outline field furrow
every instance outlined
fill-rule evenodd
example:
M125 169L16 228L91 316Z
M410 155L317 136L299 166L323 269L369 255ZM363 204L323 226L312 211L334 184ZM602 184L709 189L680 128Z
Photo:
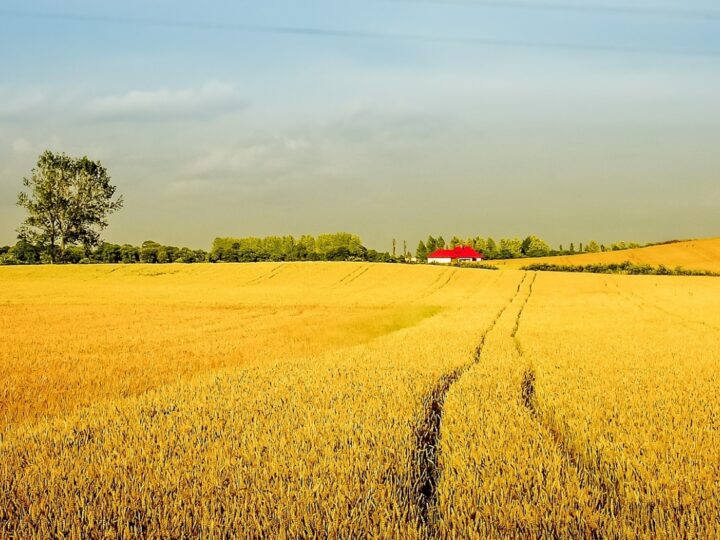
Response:
M440 441L444 404L447 394L451 387L472 365L482 361L483 350L486 337L493 329L507 308L520 293L521 288L527 276L526 272L520 281L514 294L500 310L488 327L483 332L470 360L450 372L443 374L432 389L423 399L423 411L420 422L415 433L416 442L413 457L414 475L412 481L411 501L421 525L429 536L435 532L438 520L437 491L441 473L439 462Z

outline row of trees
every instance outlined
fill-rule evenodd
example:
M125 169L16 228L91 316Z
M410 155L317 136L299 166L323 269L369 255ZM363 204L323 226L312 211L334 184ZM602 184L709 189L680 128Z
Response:
M280 236L233 238L215 238L209 257L211 262L295 261L358 261L381 262L400 262L400 258L394 257L388 253L378 252L364 247L359 236L350 233L340 232L341 233L323 234L317 236L303 235L297 239L292 236Z
M291 236L277 236L234 238L215 238L210 251L165 245L149 240L139 246L104 242L93 248L86 245L66 245L60 254L56 251L53 261L53 250L43 243L34 244L22 238L13 246L0 247L0 264L79 263L150 263L245 262L268 261L357 261L380 262L407 262L408 258L402 256L394 257L388 253L365 248L358 236L350 233L335 233L316 236L303 235L298 238ZM476 237L462 240L454 236L448 245L443 238L430 236L426 242L420 242L416 252L417 262L425 262L429 253L437 249L452 248L461 245L470 246L485 255L486 260L498 259L542 257L548 255L565 255L642 247L638 244L622 242L605 246L592 241L585 245L581 243L577 251L572 243L569 250L551 250L547 243L535 236L529 236L522 240L515 238L502 238L497 244L493 238Z
M205 251L160 244L151 240L143 242L140 246L102 242L95 248L89 249L85 246L66 246L61 259L57 257L54 261L72 264L83 263L144 263L148 264L218 262L296 261L357 261L380 262L403 262L403 258L393 257L389 254L366 249L357 235L346 233L335 233L316 236L304 235L297 239L292 236L279 236L235 238L216 238L209 253ZM53 262L46 246L34 244L21 239L13 246L0 247L0 264L36 264Z
M205 262L209 260L208 253L203 250L193 250L189 248L163 245L153 241L147 241L138 246L127 244L122 245L104 242L100 243L96 248L89 249L85 246L68 246L64 249L62 258L51 259L51 255L46 246L33 244L21 239L13 246L0 247L0 264L36 264L56 262L61 262L70 264L85 263L122 263L126 264L139 263L186 263Z
M567 250L561 244L558 249L552 249L547 242L534 235L530 235L523 239L517 238L501 238L498 243L491 237L486 238L479 236L462 239L454 235L448 244L442 236L429 236L426 241L420 241L416 250L416 257L418 261L426 261L428 255L437 249L452 248L459 246L468 246L483 254L487 260L496 259L528 258L558 255L568 255L606 251L614 251L642 247L640 243L628 242L619 242L606 245L591 241L586 244L580 243L577 250L574 243L570 244Z
M462 239L454 235L448 245L442 236L435 237L429 236L426 242L421 241L418 245L416 252L416 258L420 261L426 261L428 255L437 249L452 248L459 246L469 246L484 255L486 259L502 259L526 257L537 257L551 254L552 250L546 242L535 236L528 236L523 240L516 238L502 238L498 243L491 237L486 238L478 236Z
M685 276L709 276L720 277L720 273L712 271L688 269L678 266L674 268L667 267L663 265L655 266L644 264L636 264L628 261L617 263L601 263L586 265L560 265L544 263L532 264L523 267L524 270L539 271L572 272L610 274Z

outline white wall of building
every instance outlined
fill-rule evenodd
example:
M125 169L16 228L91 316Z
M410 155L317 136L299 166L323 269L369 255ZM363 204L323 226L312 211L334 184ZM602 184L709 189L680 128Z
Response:
M431 263L442 264L451 264L454 260L450 258L428 258L428 263L433 264ZM469 258L462 258L457 261L461 263L464 262L481 262L482 258L473 259Z

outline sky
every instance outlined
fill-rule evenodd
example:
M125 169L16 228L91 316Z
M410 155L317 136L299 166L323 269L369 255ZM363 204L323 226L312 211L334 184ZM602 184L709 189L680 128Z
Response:
M4 0L0 5L0 244L13 244L23 213L14 202L43 149L101 160L126 201L104 235L109 241L136 244L148 239L168 244L208 248L215 236L297 235L349 230L360 235L368 247L389 251L393 237L413 248L426 235L515 237L536 234L552 244L625 240L645 242L720 235L720 10L714 1L685 0L609 1L356 0L170 1Z

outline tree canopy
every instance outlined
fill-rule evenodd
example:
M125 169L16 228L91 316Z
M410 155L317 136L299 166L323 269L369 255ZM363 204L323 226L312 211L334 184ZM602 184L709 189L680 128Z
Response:
M107 170L99 163L85 157L73 158L61 153L45 151L40 157L29 178L23 178L23 186L28 190L19 193L17 204L27 210L28 215L18 229L18 238L41 249L52 262L64 262L68 246L81 245L87 250L99 244L101 231L108 225L107 216L123 207L122 197L115 197L116 187L111 184Z
M387 253L379 253L373 250L367 250L362 244L360 237L350 233L340 232L329 234L322 234L315 237L308 235L304 235L297 239L292 236L278 236L234 238L228 237L215 239L210 253L210 260L215 262L293 261L311 260L343 261L368 261L389 262L394 259Z

